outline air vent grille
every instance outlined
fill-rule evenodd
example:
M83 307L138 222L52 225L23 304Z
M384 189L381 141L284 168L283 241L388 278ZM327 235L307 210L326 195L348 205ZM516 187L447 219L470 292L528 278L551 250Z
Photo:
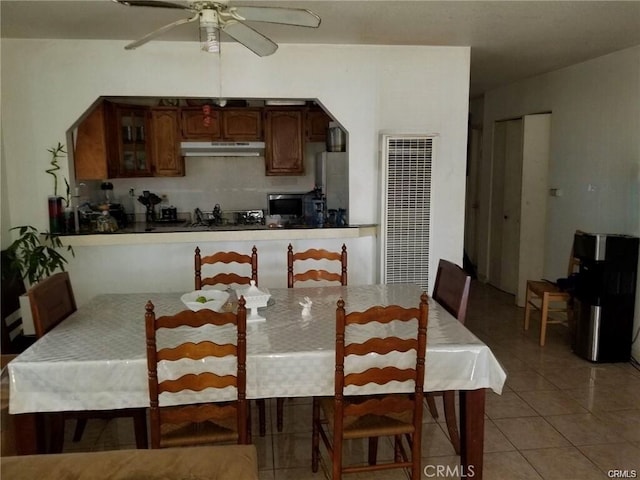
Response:
M383 186L383 235L382 270L384 283L414 283L428 289L430 221L430 208L433 143L433 137L411 136L383 136L383 169L384 173Z

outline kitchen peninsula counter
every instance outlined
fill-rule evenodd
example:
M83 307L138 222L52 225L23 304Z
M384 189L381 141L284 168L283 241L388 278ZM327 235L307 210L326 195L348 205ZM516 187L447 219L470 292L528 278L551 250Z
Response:
M153 244L206 242L292 240L323 239L344 239L377 236L378 232L378 225L353 225L344 227L304 228L270 228L262 225L224 226L202 229L187 227L155 225L149 228L144 222L114 233L91 233L76 235L64 235L60 237L64 245L75 246L139 245L146 244Z

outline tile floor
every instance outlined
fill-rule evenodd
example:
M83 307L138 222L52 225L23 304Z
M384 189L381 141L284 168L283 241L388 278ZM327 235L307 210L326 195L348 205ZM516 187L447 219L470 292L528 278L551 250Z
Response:
M567 328L562 325L549 325L546 347L538 347L539 321L535 314L529 332L522 331L523 309L514 306L513 297L486 285L473 282L467 326L490 347L509 373L502 396L489 391L487 396L485 430L484 478L489 480L518 479L609 479L617 469L640 477L640 371L630 364L592 364L571 353ZM299 480L324 478L322 470L314 475L310 470L311 405L309 399L294 399L285 406L285 430L281 433L274 432L275 402L271 402L267 437L261 438L254 434L254 442L258 448L260 480ZM443 420L434 421L426 410L423 438L423 454L424 478L472 478L454 468L459 460L449 442ZM68 425L65 451L80 451L134 447L132 428L127 420L106 422L91 421L82 441L76 444L69 440L73 425ZM346 478L391 480L408 478L403 471L388 471L377 474L351 475ZM347 456L364 460L365 450L361 443L348 448ZM380 451L380 458L389 451Z

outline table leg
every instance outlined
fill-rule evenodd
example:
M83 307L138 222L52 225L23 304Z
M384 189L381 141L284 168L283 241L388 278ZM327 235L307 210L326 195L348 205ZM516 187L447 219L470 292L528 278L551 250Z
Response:
M463 468L463 472L466 476L475 480L482 480L483 473L484 429L485 389L476 389L478 390L460 391L460 408L461 440L461 463Z
M15 429L15 435L16 451L18 455L28 455L45 453L44 423L42 415L33 413L20 414L12 415Z

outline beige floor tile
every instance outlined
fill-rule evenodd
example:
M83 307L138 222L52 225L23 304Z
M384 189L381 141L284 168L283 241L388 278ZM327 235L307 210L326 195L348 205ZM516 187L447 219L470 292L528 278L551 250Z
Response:
M542 480L542 478L518 451L511 452L489 453L484 455L484 460L483 479L488 480ZM473 478L469 470L467 478Z
M603 471L606 472L613 469L626 470L635 470L636 474L636 478L640 477L640 446L629 443L614 443L603 445L594 445L578 447L580 451Z
M490 419L485 419L484 446L484 453L512 451L515 450L515 447Z
M562 391L537 390L519 392L519 396L540 415L544 416L551 415L556 415L578 413L587 413L586 409Z
M291 434L283 434L273 435L274 440L273 449L274 468L278 469L285 468L310 467L311 463L311 433L293 433Z
M442 456L455 454L455 451L447 435L440 424L433 423L435 424L423 424L423 429L421 439L421 445L422 457L438 456Z
M634 442L635 441L640 442L640 408L638 409L626 410L622 410L607 412L596 413L597 417L607 424L612 425L625 440Z
M309 465L308 467L277 469L272 472L273 476L271 477L265 476L265 480L325 480L325 474L321 469L316 473L311 472L311 466ZM262 476L262 472L260 472L260 480L263 480Z
M593 387L589 388L565 390L567 394L578 402L589 411L594 413L601 412L633 409L638 407L638 400L640 392L630 391L627 388Z
M558 388L552 383L546 380L543 376L532 370L522 370L507 375L506 383L512 390L516 392L532 390L557 390Z
M259 480L275 480L275 475L274 470L271 469L267 470L261 470L258 472L258 476Z
M256 448L258 459L258 469L272 469L274 466L274 459L273 455L274 447L273 448L274 442L273 436L269 435L264 437L252 436L252 442Z
M546 480L564 480L569 479L592 480L601 480L603 477L603 472L592 462L575 447L571 447L528 450L522 451L522 454L540 475Z
M568 446L569 442L554 428L541 417L526 417L524 418L516 418L500 419L494 420L494 423L513 445L519 450Z
M614 443L620 441L620 436L614 425L605 423L593 414L588 413L586 414L578 414L551 416L544 418L550 423L565 437L574 445L590 445L610 443Z
M491 394L487 395L486 400L485 411L487 416L492 419L537 416L537 412L521 398L521 396L514 392L503 392L502 395Z

